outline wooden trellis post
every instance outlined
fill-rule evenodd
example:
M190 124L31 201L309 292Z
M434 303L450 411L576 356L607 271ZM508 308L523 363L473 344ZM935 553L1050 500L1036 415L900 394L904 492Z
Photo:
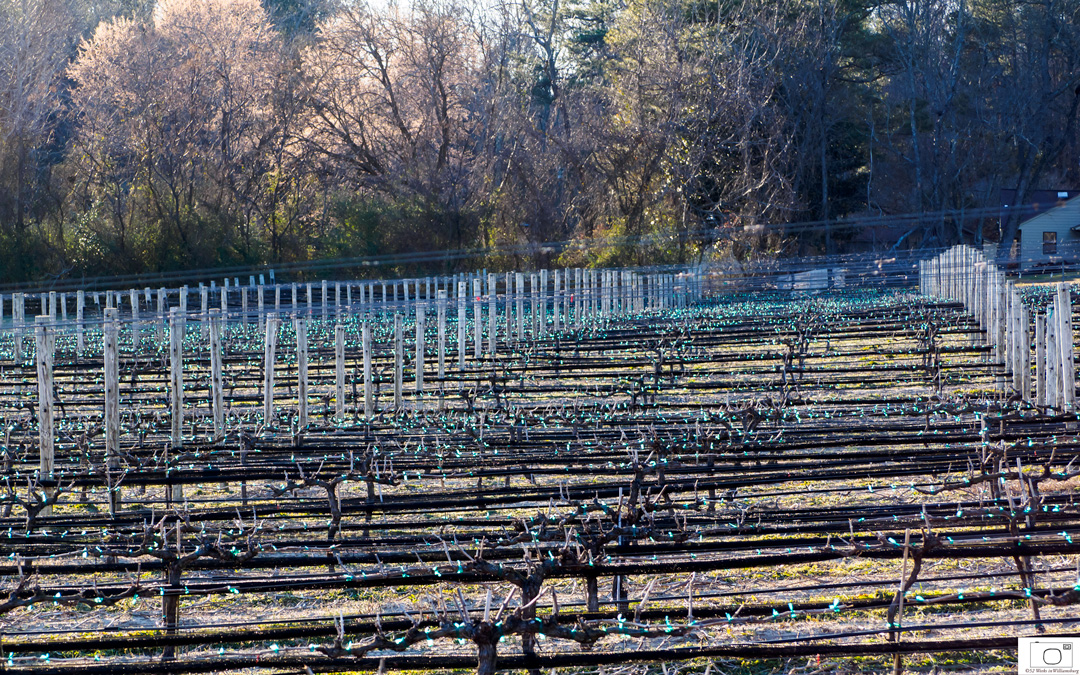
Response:
M514 274L508 271L504 277L504 288L503 305L504 303L505 343L509 349L514 340L514 299L515 297L513 287Z
M465 359L465 352L467 347L466 340L466 327L467 317L466 294L466 281L458 281L457 286L457 338L456 342L457 348L457 358L459 371L464 369Z
M437 366L437 375L440 379L445 377L446 325L447 291L441 289L437 291L437 337L438 343Z
M1061 352L1062 397L1061 398L1063 411L1068 412L1074 410L1075 400L1075 368L1073 348L1073 335L1071 317L1071 299L1070 286L1066 284L1058 284L1056 291L1056 296L1058 307L1057 317L1059 322L1058 339L1058 346Z
M516 338L519 342L523 342L525 338L525 316L524 312L525 302L524 296L525 292L523 273L515 273L514 278L514 282L515 292L514 297L516 328Z
M473 345L474 359L478 360L481 358L482 348L483 318L480 299L482 295L482 282L480 278L475 278L472 280L473 302L473 321L474 343Z
M164 330L166 303L166 288L159 288L157 291L157 314L156 337L157 343L162 344L164 337Z
M222 367L221 322L221 314L219 310L215 309L210 311L209 322L209 341L211 368L211 386L213 429L213 439L215 443L223 441L225 436L223 396Z
M1051 313L1047 318L1046 349L1046 394L1047 404L1055 409L1061 409L1062 405L1060 398L1061 384L1060 351L1058 347L1058 332L1060 323L1057 316L1056 308L1052 308Z
M223 325L228 325L228 299L229 291L228 280L226 279L224 284L221 288L220 293L220 308Z
M1035 397L1036 405L1040 407L1047 405L1046 386L1046 360L1047 356L1046 349L1047 323L1045 313L1037 313L1035 317L1035 344L1036 354Z
M122 502L120 488L115 483L119 469L119 448L120 432L119 409L118 327L118 310L109 308L104 311L103 339L104 391L105 399L104 406L105 452L109 510L111 516L115 516Z
M403 351L402 314L395 312L394 317L394 413L402 411L403 406L402 390L403 386Z
M549 285L548 280L549 271L545 268L540 271L539 276L539 336L546 336L548 330L547 325L548 301L547 303Z
M530 319L529 324L530 340L535 341L538 337L540 332L539 323L539 304L538 275L532 272L529 277L529 288L530 300L529 313Z
M599 275L599 317L602 319L607 319L609 315L609 307L610 307L608 295L609 289L609 276L607 270L600 270Z
M264 391L263 423L265 428L272 428L274 424L274 369L278 329L278 315L272 312L267 318L264 342L264 357L263 361L264 379L263 385Z
M335 326L335 415L338 421L345 420L345 324L338 322ZM338 287L338 297L340 300L340 287Z
M307 323L305 319L296 319L295 324L297 359L299 432L303 433L308 425L308 352Z
M497 311L496 274L488 274L488 323L489 327L488 338L488 353L493 360L496 353L497 337Z
M174 459L182 447L184 386L182 364L183 354L184 316L175 308L170 311L170 393L171 415L171 455ZM176 483L171 486L170 496L174 504L179 504L183 499L183 487L181 483Z
M580 268L574 268L574 289L573 293L574 301L573 305L574 323L574 328L581 329L583 325L583 319L585 303L585 294L583 284L584 274L584 270Z
M53 363L55 348L55 333L52 319L48 314L36 316L35 323L36 361L38 400L39 452L39 469L38 476L40 481L52 481L54 477L54 408ZM50 505L40 511L40 515L51 515L52 509ZM56 488L48 487L45 491L49 497L55 496Z
M366 319L362 325L363 378L364 394L364 412L366 421L370 422L373 415L373 391L372 372L371 349L371 329Z
M1020 362L1021 372L1020 387L1024 400L1030 400L1032 393L1031 370L1031 326L1030 313L1029 309L1025 307L1021 307L1020 312L1020 331L1021 355Z
M553 273L552 313L552 330L557 333L560 331L560 306L561 308L560 297L561 291L560 284L561 280L560 270L555 269Z
M415 332L415 353L414 366L415 392L422 395L424 388L425 325L426 313L426 303L416 303ZM420 402L422 405L422 398Z
M85 349L85 290L78 290L76 293L76 353L79 357L84 353Z

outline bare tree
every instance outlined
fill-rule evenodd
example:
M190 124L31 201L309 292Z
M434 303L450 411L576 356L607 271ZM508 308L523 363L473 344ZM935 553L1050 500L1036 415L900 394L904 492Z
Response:
M64 120L63 90L63 72L81 29L78 8L66 0L6 0L0 3L0 232L3 224L9 224L18 246L24 243L29 222L36 214L32 212L48 182L42 179L41 170L57 162L47 155L59 155L53 147L55 129Z
M992 4L1001 42L992 46L994 62L997 66L992 86L995 120L989 120L999 142L1006 148L1011 148L1010 166L1016 191L1016 204L1026 204L1031 191L1041 188L1041 182L1063 166L1065 150L1075 142L1077 114L1080 109L1080 29L1075 20L1080 4L1072 0L1042 0L1034 2L1001 0ZM1015 210L1002 223L1001 240L1004 245L1011 244L1017 233L1019 211ZM1074 157L1064 163L1075 168Z
M307 140L315 151L371 196L414 201L443 221L427 244L458 247L468 242L467 216L474 194L470 168L476 148L475 119L471 109L479 75L479 50L464 7L452 4L419 3L406 7L375 8L361 4L347 7L322 26L320 40L303 54L303 64L312 84L310 95L313 119ZM418 240L410 236L408 245L415 246Z
M82 48L69 73L77 85L73 98L82 123L78 139L80 175L90 200L109 205L109 237L120 253L128 250L133 225L160 228L153 239L170 243L178 255L205 259L215 248L228 247L244 258L254 245L250 204L262 198L264 155L282 126L274 118L273 96L277 83L279 48L265 12L257 0L166 0L158 4L151 23L120 18L102 24Z

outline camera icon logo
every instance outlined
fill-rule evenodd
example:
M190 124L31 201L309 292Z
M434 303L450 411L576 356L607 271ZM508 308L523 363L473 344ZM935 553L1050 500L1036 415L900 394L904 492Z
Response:
M1036 638L1019 638L1018 670L1021 675L1034 675L1038 674L1055 675L1063 675L1080 674L1080 669L1074 655L1077 648L1075 644L1080 641L1080 637L1076 638L1066 637L1057 637L1052 639Z

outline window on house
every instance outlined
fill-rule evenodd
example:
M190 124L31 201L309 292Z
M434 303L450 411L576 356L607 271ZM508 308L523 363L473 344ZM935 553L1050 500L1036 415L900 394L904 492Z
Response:
M1043 255L1057 255L1057 232L1043 232Z

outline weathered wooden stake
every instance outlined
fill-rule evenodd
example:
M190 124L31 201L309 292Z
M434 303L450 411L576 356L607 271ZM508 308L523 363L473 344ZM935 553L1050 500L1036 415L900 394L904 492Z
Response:
M561 279L560 270L556 269L553 274L553 292L552 299L553 305L552 318L553 322L552 326L552 330L557 333L560 329L560 285Z
M548 302L547 304L549 282L548 284L548 270L545 268L540 271L539 276L539 300L540 304L539 311L539 336L545 336L548 330L547 325Z
M365 419L370 422L372 418L374 409L373 400L372 364L371 357L371 329L366 319L362 325L363 376L364 396L364 409Z
M335 327L335 416L339 422L345 420L345 324L338 322ZM340 300L340 287L338 287L338 295Z
M1029 401L1032 395L1031 366L1031 327L1030 312L1028 308L1021 306L1020 314L1021 334L1020 340L1022 345L1021 354L1021 366L1022 370L1021 387L1022 394L1025 401Z
M488 316L489 320L488 345L488 353L494 361L494 359L497 349L497 299L496 278L496 274L488 274Z
M85 291L79 289L76 294L76 352L78 356L81 356L85 350L85 322L84 318L85 312Z
M166 288L159 288L157 291L157 313L156 338L157 343L160 344L164 341L164 331L166 303Z
M220 310L214 309L209 312L209 341L211 368L211 386L213 429L213 439L215 443L223 442L225 435L222 373L221 317Z
M504 277L504 289L503 304L504 304L505 342L508 347L514 342L514 293L513 284L514 274L508 271Z
M52 319L48 314L37 316L35 320L36 362L38 393L39 457L39 469L38 478L41 482L54 480L54 409L53 364L55 348L55 333ZM55 495L57 489L50 487L45 489L46 495L51 498ZM40 515L51 515L52 507L48 506L41 510Z
M1035 340L1036 358L1035 393L1036 405L1041 407L1047 405L1046 392L1046 329L1047 323L1045 313L1038 313L1035 317Z
M105 403L104 408L106 479L110 515L114 516L120 508L121 500L120 488L115 483L119 469L119 441L120 431L119 408L118 327L118 310L109 307L104 313L103 336L104 384Z
M265 428L272 428L274 424L274 370L278 329L278 315L272 312L267 318L266 329L264 341L264 360L263 364L264 372L264 398L263 423Z
M421 302L416 304L415 331L415 356L414 363L415 389L416 393L422 395L424 388L425 327L426 311L426 303ZM422 406L422 397L419 402Z
M465 362L465 353L467 346L466 339L466 324L467 320L466 297L466 282L460 280L457 284L457 351L458 369L463 371Z
M1075 368L1073 348L1073 340L1071 300L1071 293L1069 284L1059 284L1057 290L1059 327L1058 336L1058 346L1061 351L1062 402L1064 411L1069 412L1074 411L1075 401Z
M394 410L396 414L401 411L403 407L402 389L403 387L403 345L402 314L395 312L394 319Z
M1056 410L1061 410L1062 402L1060 398L1061 384L1061 369L1060 365L1061 359L1057 336L1060 323L1056 315L1056 307L1047 318L1046 349L1046 392L1047 404Z
M515 273L514 277L515 291L516 337L519 342L524 342L525 336L524 293L525 295L524 278L524 273Z
M538 274L532 273L529 278L529 284L530 302L529 311L530 319L529 324L530 340L535 341L538 337L540 332L539 321L539 305Z
M228 281L226 278L226 283L220 288L220 309L223 325L227 325L228 321L228 307L229 299L228 301L229 290Z
M482 346L483 318L481 306L482 286L482 282L480 278L474 278L472 283L473 297L473 309L474 355L474 359L478 360L481 358Z
M437 337L438 343L437 366L437 375L441 380L445 375L446 323L446 316L447 294L446 290L437 290Z
M184 315L175 308L170 311L170 392L171 414L171 453L174 460L183 445L182 433L183 429L183 403L184 399L182 367L184 326L185 320ZM170 498L174 504L180 504L183 499L183 486L179 482L171 486Z
M303 433L308 425L308 352L307 323L305 319L296 319L295 324L297 359L298 385L298 397L299 433Z

